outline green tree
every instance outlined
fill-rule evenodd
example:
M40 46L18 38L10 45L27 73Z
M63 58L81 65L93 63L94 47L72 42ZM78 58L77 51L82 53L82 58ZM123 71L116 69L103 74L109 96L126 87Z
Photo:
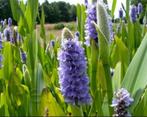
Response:
M12 19L12 14L10 5L9 0L0 0L0 18L1 20L6 19L8 19L10 16Z

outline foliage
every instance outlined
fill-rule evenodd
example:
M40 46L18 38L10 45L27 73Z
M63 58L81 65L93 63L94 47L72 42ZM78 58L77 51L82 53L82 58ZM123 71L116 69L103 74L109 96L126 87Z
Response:
M39 12L39 16L41 16L41 11L42 7L43 7L45 15L45 22L48 23L54 23L64 21L64 22L75 21L76 19L76 6L74 5L70 5L69 3L63 2L55 2L49 3L47 0L45 1L40 5L40 3L38 8ZM0 20L9 19L7 18L12 17L12 14L9 0L0 0L0 11L1 17L0 15ZM40 22L39 18L35 18L37 19L37 23L41 23ZM15 24L16 26L16 24L15 20L12 21L14 21L13 24Z
M46 1L43 7L39 6L38 0L28 0L26 4L22 1L18 2L17 0L10 0L10 2L13 18L16 20L18 27L17 29L12 26L1 26L1 32L3 33L0 38L0 54L3 58L0 61L1 66L0 71L0 116L75 116L112 116L114 112L111 104L122 104L119 102L116 103L112 102L114 92L120 89L124 89L125 95L122 94L117 96L120 100L131 99L129 103L130 107L128 107L131 115L136 116L147 116L147 92L146 90L147 86L146 77L147 73L146 71L147 61L146 63L147 55L147 27L139 22L140 17L137 18L136 22L131 22L129 14L130 1L126 1L126 10L125 8L126 16L126 22L119 18L118 23L113 24L113 30L114 34L112 40L110 40L108 35L109 31L109 26L107 12L104 6L103 7L98 3L97 9L101 14L97 17L98 23L93 21L91 22L98 33L98 42L91 38L89 47L84 44L85 40L85 22L87 17L85 5L81 4L76 5L77 25L71 23L65 26L63 23L56 24L56 28L61 29L64 27L68 27L77 31L74 37L72 33L68 28L64 28L62 33L61 38L55 38L58 36L53 34L47 35L44 25L46 18L57 20L60 18L67 21L70 20L66 17L69 15L73 17L67 9L69 9L70 5L63 2L58 6L56 2L51 4ZM89 79L89 88L87 88L92 98L92 101L90 105L77 105L75 97L75 105L65 103L64 96L66 95L62 95L60 87L61 79L59 81L58 69L60 71L59 64L63 66L62 69L66 75L64 63L66 62L66 70L75 69L75 68L70 59L74 60L75 64L77 59L82 64L79 51L75 51L75 56L67 47L77 50L78 45L74 48L72 45L68 44L64 46L64 38L71 39L75 39L76 44L81 46L84 55L82 58L87 61L87 64L84 63L84 69L87 68L87 73L76 69L77 72L76 76L83 73L87 75ZM63 56L66 60L62 60L62 64L58 63L57 54L62 46L63 52ZM36 28L36 19L38 15L39 11L41 14L38 19L41 24L40 32ZM3 30L10 29L10 38L12 35L11 41L7 40L7 33ZM116 0L114 0L111 16L113 17L116 6ZM26 54L26 61L22 63L22 55ZM49 14L53 17L56 13L56 18L50 18L45 14ZM22 38L16 38L16 31ZM72 82L68 82L68 86L73 87ZM112 105L117 108L119 105ZM68 69L68 64L72 65ZM71 71L69 77L73 75ZM86 90L79 89L83 92ZM42 8L38 11L38 7ZM22 54L22 50L26 52ZM64 54L68 54L66 58ZM69 95L73 95L70 91ZM123 99L121 99L121 95L123 95ZM88 84L88 80L86 80L87 85ZM66 10L66 13L62 12ZM80 64L76 64L77 67ZM60 75L63 75L61 71ZM77 86L75 90L78 90ZM133 97L134 101L132 101Z
M41 7L45 8L44 9L45 15L45 21L48 23L53 23L65 21L65 22L74 21L76 20L76 9L75 5L70 5L69 3L63 2L56 2L50 3L47 1L45 1L39 8L40 10L40 14L41 12Z
M55 24L54 29L59 30L64 28L66 26L62 23L57 23L59 24Z

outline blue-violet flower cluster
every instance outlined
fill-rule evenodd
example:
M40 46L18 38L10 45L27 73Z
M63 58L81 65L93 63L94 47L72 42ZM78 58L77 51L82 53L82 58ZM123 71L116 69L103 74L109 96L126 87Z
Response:
M14 40L13 38L13 34L12 23L12 19L10 18L8 18L8 28L7 26L4 30L4 38L6 41L10 41L12 44Z
M98 35L95 27L92 22L95 21L93 22L97 22L96 9L96 5L95 4L89 5L91 4L86 4L87 10L86 8L87 19L86 17L85 31L85 36L86 42L84 43L88 46L90 46L90 40L91 38L95 40L97 43L98 41Z
M136 22L137 18L136 6L134 5L132 5L130 11L130 16L131 20L133 23Z
M122 20L123 16L123 11L121 7L119 10L119 18L121 18Z
M130 16L131 20L133 23L136 22L138 14L139 16L143 11L143 5L140 3L139 2L137 6L133 5L131 7L130 12Z
M120 89L116 92L115 91L115 96L112 102L112 105L110 106L114 107L114 112L115 112L113 116L118 117L124 117L131 116L129 112L128 113L128 108L132 103L134 101L133 98L130 97L130 94L126 89L122 88Z
M85 54L84 55L84 50L81 46L80 42L75 39L69 39L65 40L65 38L62 43L62 47L58 54L59 66L58 71L59 69L59 78L60 88L63 95L65 99L65 102L69 103L73 105L91 104L91 97L89 93L89 88L88 86L89 82L88 77L86 73L86 67L87 69Z
M12 26L12 20L9 16L8 21L8 25L9 27Z

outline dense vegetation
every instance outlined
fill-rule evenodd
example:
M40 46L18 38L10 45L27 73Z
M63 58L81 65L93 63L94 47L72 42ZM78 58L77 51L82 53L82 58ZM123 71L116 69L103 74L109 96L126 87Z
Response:
M45 19L46 23L50 23L63 22L75 21L76 19L76 6L74 5L70 5L69 3L63 2L59 1L61 2L56 2L50 3L46 0L43 4L39 5L38 10L39 8L39 14L41 14L41 11L42 7L43 7L45 15ZM0 0L0 20L7 19L10 17L12 17L12 14L10 6L9 0ZM37 23L39 23L39 18L37 18Z
M0 23L0 116L20 117L23 116L42 116L46 117L63 116L72 117L76 116L89 117L93 116L97 117L108 116L118 117L143 116L147 116L147 71L147 27L146 22L140 23L140 17L146 18L147 9L139 2L133 4L130 0L126 0L126 8L120 7L117 11L119 14L119 18L117 23L113 23L112 20L118 0L113 0L113 6L109 9L107 8L103 1L107 2L107 0L92 0L92 5L89 0L85 0L85 4L77 4L76 7L77 16L76 22L49 24L45 25L45 19L48 19L47 14L53 10L56 16L52 15L51 20L52 18L54 23L59 18L68 22L68 12L62 16L58 14L62 14L61 9L67 10L62 1L57 8L55 4L53 8L56 7L56 8L47 12L49 3L47 2L41 6L38 4L40 0L27 0L27 4L21 0L9 0L13 17L16 22L17 26L13 25L11 18ZM51 32L53 30L45 30L48 25L54 26L54 29L63 29L62 34L56 35L53 31L53 34L48 34L47 31ZM72 29L68 24L74 23L74 32ZM37 17L40 22L39 26L36 23ZM5 12L5 15L11 14ZM40 29L35 28L41 26Z
M73 5L68 4L70 3L62 2L56 2L50 3L46 0L39 8L41 13L41 7L45 8L44 9L45 17L45 21L49 23L52 23L64 21L68 22L69 21L75 21L76 19L76 7Z

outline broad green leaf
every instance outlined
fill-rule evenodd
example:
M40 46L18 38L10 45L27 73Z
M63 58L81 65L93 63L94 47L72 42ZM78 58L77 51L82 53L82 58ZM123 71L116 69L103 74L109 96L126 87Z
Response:
M81 107L79 107L71 105L69 107L71 111L71 115L74 116L83 116L83 113L81 109L83 108Z
M147 61L147 34L146 34L143 40L134 57L130 64L126 73L124 79L122 83L122 87L126 88L131 94L134 98L134 102L132 106L132 112L134 108L137 104L138 104L147 84L146 79L147 74L146 69L147 63L146 59Z
M103 112L104 112L102 108L103 102L103 100L104 98L102 94L105 92L103 92L104 90L103 91L99 88L100 89L96 89L95 93L95 97L93 97L93 103L88 114L88 116L103 116L104 115Z
M111 55L111 63L114 68L118 62L120 62L122 63L121 66L122 75L121 78L122 76L121 80L125 74L127 68L129 64L129 51L127 47L125 45L122 40L117 37L115 37L114 44L113 48L112 46Z
M105 7L102 3L98 2L97 3L96 9L97 21L97 25L99 29L99 30L104 36L107 40L109 43L110 41L110 29L109 31L110 27L109 25L111 25L108 23L111 23L107 21L109 21L108 16L108 14Z
M13 17L17 22L19 20L21 9L20 8L17 0L10 0L11 9L12 11Z
M4 47L4 55L3 53L4 57L3 65L4 65L3 71L3 75L4 79L10 80L8 79L10 79L13 72L13 66L14 68L13 63L12 49L10 42L5 42L4 45L5 49Z
M107 91L109 105L111 104L112 98L112 91L113 93L112 88L112 82L110 72L110 67L109 63L110 65L109 56L109 45L108 41L103 33L102 31L101 33L101 31L96 23L93 22L93 23L95 26L98 33L99 45L99 60L101 60L104 68L106 81L107 90L106 93ZM108 106L110 114L112 113L112 108L109 107L111 106Z
M104 34L103 35L103 31L102 33L98 26L94 21L93 24L94 24L99 35L98 34L99 44L99 58L102 60L103 64L109 64L109 44Z
M0 93L0 116L9 116L8 106L7 102L8 104L8 101L6 97L6 93ZM9 108L10 108L10 107L9 106Z
M40 108L40 114L41 116L49 114L47 115L50 116L65 116L65 114L61 108L60 105L58 105L57 101L55 99L49 90L50 89L45 88L42 93L41 97Z
M8 83L8 94L9 98L8 96L7 101L10 97L10 102L8 104L12 106L12 108L10 112L10 114L13 116L17 116L15 115L19 116L23 115L27 116L28 115L29 101L29 92L28 87L25 87L27 86L21 84L20 79L22 78L19 78L19 74L18 72L14 72L13 76L11 78Z
M134 116L138 116L142 115L143 116L147 116L147 110L146 112L147 108L147 91L145 91L145 92L141 98L140 102L139 103L134 110L135 110L133 114Z
M43 71L42 67L40 63L38 63L36 67L37 67L36 71L34 72L36 73L35 76L36 77L32 80L32 84L31 87L32 85L31 90L31 101L33 110L32 111L32 115L37 116L39 112L40 108L39 107L39 103L41 99L40 100L41 94L41 93L43 89L45 86L45 84L43 78Z

